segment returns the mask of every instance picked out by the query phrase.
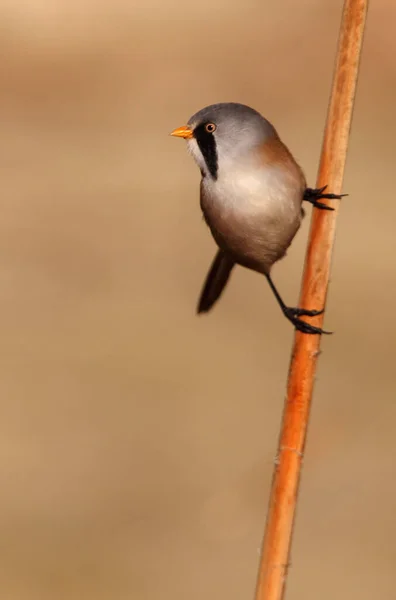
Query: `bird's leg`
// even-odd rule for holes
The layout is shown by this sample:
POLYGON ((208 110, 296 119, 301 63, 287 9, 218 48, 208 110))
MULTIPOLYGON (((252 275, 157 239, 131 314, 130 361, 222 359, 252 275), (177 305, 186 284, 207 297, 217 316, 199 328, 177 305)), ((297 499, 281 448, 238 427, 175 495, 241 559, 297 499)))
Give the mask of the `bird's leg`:
POLYGON ((307 323, 298 318, 301 316, 316 316, 323 313, 325 309, 319 310, 310 310, 286 306, 272 280, 269 274, 265 274, 271 289, 285 317, 294 325, 296 329, 304 333, 313 334, 330 334, 333 332, 328 332, 307 323))
POLYGON ((330 193, 323 193, 327 186, 327 185, 320 188, 306 188, 304 193, 303 200, 310 202, 314 206, 320 209, 329 210, 331 211, 335 209, 328 206, 323 203, 319 202, 320 199, 341 199, 349 194, 344 194, 338 195, 330 193))

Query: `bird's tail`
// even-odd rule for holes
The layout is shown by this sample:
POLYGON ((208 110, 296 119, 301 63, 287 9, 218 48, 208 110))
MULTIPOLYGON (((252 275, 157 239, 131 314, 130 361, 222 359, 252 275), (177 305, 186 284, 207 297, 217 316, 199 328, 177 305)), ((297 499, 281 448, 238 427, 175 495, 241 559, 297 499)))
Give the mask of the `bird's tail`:
POLYGON ((214 259, 205 281, 198 304, 197 312, 200 313, 209 311, 218 299, 226 285, 233 267, 235 264, 233 260, 223 252, 219 250, 214 259))

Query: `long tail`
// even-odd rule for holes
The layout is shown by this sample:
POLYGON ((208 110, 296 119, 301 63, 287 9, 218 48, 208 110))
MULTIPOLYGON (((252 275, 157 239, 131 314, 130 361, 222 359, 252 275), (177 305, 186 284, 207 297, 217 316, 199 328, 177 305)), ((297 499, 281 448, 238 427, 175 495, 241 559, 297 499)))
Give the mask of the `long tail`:
POLYGON ((235 264, 233 260, 223 252, 219 250, 214 259, 205 281, 198 304, 197 313, 208 312, 217 301, 226 285, 232 270, 235 264))

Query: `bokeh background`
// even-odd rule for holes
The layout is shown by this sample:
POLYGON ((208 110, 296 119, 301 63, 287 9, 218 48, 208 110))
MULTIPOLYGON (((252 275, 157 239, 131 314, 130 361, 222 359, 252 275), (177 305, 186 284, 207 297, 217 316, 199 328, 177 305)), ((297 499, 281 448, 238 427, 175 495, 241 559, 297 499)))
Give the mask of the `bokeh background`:
MULTIPOLYGON (((205 104, 231 100, 251 104, 269 118, 305 169, 310 185, 315 182, 342 7, 340 0, 307 1, 203 0, 199 2, 116 0, 1 0, 0 123, 1 136, 0 301, 1 360, 0 479, 0 595, 5 600, 250 599, 253 595, 293 334, 260 276, 237 269, 222 301, 209 316, 195 317, 195 304, 215 247, 200 214, 198 199, 199 173, 183 143, 167 134, 205 104)), ((394 198, 396 73, 395 2, 376 0, 369 12, 345 182, 349 197, 342 202, 325 324, 337 334, 324 340, 309 434, 287 597, 306 600, 395 598, 396 478, 395 474, 396 352, 396 203, 394 198)), ((280 289, 291 305, 297 301, 309 223, 309 214, 286 259, 273 272, 280 289)))

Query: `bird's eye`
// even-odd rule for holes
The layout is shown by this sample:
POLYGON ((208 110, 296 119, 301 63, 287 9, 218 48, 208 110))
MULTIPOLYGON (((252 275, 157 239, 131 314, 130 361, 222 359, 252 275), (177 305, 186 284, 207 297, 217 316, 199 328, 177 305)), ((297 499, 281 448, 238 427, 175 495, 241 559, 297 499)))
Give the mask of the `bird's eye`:
POLYGON ((216 125, 213 123, 208 123, 207 125, 206 123, 205 130, 209 133, 213 133, 216 129, 216 125))

